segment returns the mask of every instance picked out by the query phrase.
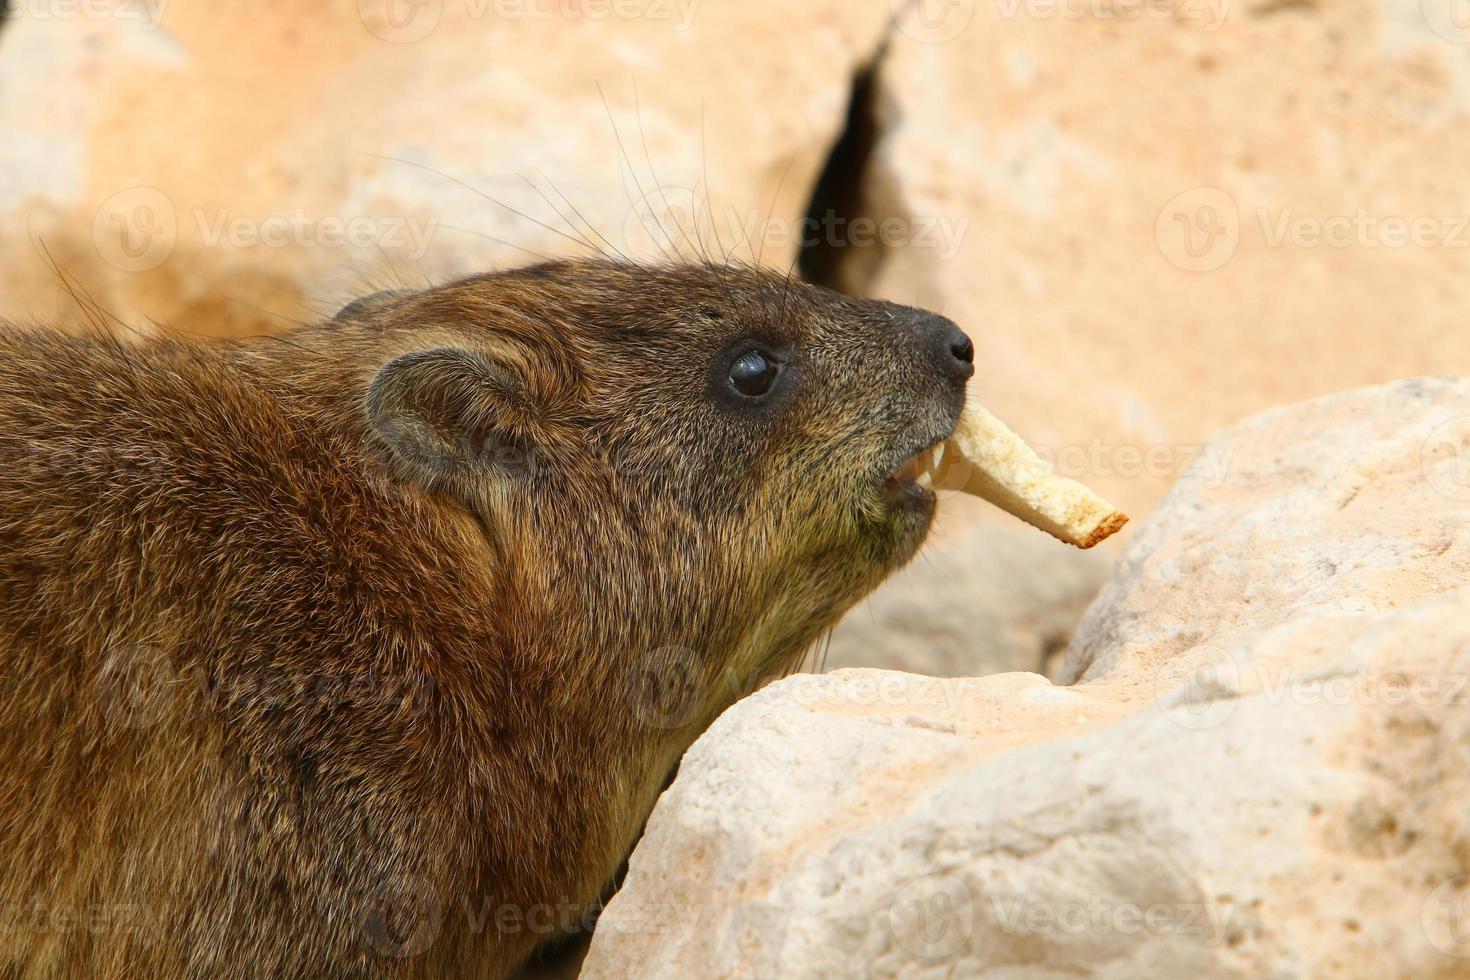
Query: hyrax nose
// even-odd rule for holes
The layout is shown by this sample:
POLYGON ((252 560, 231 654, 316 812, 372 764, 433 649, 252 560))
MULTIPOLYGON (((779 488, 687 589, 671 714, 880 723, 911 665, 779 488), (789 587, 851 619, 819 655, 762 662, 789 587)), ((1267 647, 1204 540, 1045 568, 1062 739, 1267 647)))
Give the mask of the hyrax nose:
POLYGON ((952 321, 936 314, 923 314, 917 326, 919 334, 937 368, 948 378, 957 383, 965 383, 974 373, 974 347, 970 338, 952 321))

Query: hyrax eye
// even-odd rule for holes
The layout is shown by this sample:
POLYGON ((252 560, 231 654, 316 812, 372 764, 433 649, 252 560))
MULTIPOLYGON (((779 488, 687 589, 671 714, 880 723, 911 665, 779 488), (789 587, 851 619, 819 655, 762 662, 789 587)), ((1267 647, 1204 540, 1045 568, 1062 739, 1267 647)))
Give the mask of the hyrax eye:
POLYGON ((730 368, 729 379, 732 386, 740 394, 750 398, 759 398, 770 392, 780 374, 781 366, 774 358, 759 350, 753 350, 739 357, 730 368))

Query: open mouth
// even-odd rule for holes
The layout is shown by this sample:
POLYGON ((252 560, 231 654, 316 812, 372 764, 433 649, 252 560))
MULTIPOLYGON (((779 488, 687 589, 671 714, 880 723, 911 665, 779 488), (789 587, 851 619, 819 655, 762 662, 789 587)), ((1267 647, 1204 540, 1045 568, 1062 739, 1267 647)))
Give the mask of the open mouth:
POLYGON ((933 479, 937 450, 942 440, 936 440, 905 459, 900 465, 886 476, 883 482, 884 495, 892 503, 927 503, 934 500, 933 479))

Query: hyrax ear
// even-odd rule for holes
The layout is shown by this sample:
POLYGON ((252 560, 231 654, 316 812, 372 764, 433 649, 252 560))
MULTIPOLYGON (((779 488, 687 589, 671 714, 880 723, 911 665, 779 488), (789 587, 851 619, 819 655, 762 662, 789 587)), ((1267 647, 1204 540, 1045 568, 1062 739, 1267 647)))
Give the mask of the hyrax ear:
POLYGON ((441 348, 404 354, 382 367, 369 387, 365 407, 371 430, 405 474, 430 488, 466 494, 485 489, 487 481, 516 479, 529 475, 535 456, 534 420, 522 387, 510 371, 471 351, 455 348, 441 348))

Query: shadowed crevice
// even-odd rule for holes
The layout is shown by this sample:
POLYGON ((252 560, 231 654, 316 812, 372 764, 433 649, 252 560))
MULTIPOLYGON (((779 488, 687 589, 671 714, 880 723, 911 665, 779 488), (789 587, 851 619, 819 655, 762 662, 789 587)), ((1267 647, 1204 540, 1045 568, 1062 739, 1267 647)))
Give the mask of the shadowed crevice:
POLYGON ((843 292, 853 291, 845 273, 850 251, 856 247, 844 233, 851 221, 864 213, 864 190, 869 174, 871 159, 879 137, 877 105, 877 76, 886 48, 886 44, 853 78, 845 128, 832 150, 816 185, 807 210, 806 237, 799 256, 799 271, 807 281, 843 292))

